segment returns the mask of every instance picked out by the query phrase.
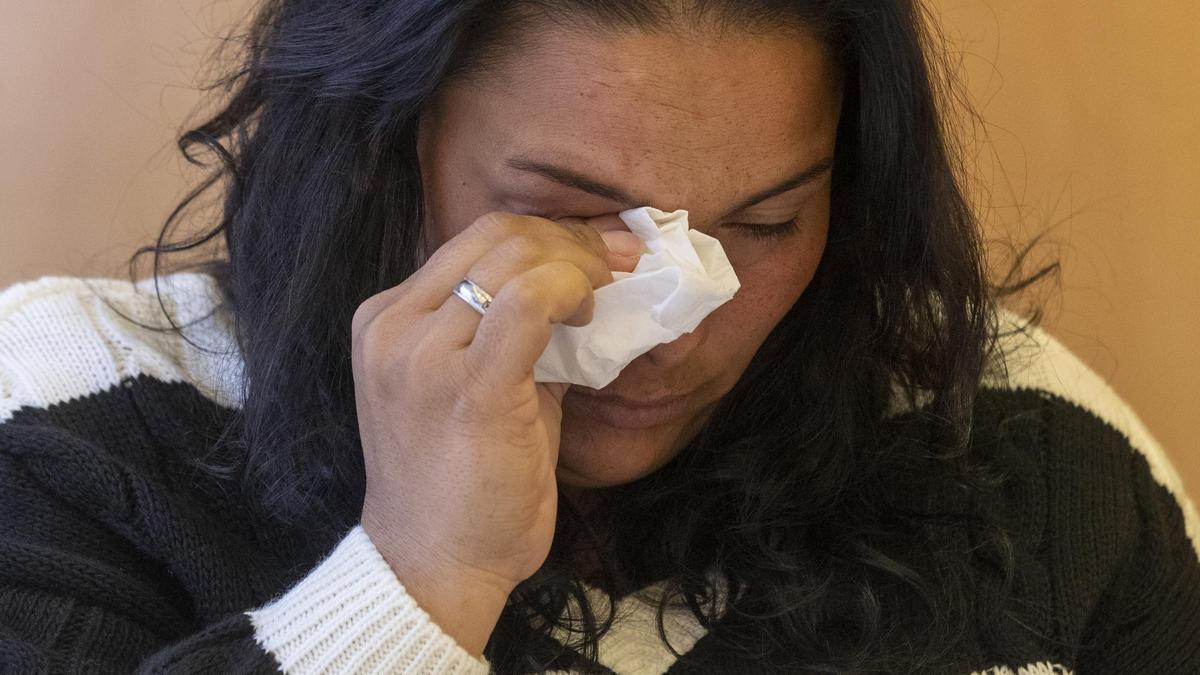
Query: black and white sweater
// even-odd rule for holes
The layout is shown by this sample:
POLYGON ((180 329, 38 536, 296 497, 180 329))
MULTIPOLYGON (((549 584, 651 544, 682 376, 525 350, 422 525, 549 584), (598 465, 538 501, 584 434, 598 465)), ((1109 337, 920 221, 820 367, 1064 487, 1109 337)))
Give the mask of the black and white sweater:
MULTIPOLYGON (((0 673, 92 672, 484 673, 489 665, 469 656, 416 605, 360 528, 354 528, 325 556, 299 572, 256 542, 263 541, 229 504, 191 480, 186 461, 202 453, 237 407, 242 373, 227 316, 218 313, 191 326, 186 334, 209 351, 195 349, 175 333, 147 331, 121 318, 114 309, 150 325, 164 324, 151 285, 101 279, 44 278, 0 292, 0 673)), ((1142 423, 1105 383, 1047 334, 1036 331, 1011 338, 1008 376, 986 382, 975 409, 980 430, 1020 409, 1026 423, 1017 437, 1021 480, 1011 502, 1021 588, 1037 599, 1007 627, 979 626, 978 631, 1012 631, 997 642, 1012 646, 1005 655, 977 649, 964 673, 1200 673, 1200 528, 1174 468, 1142 423)), ((677 659, 657 635, 651 590, 621 600, 620 621, 601 641, 599 665, 617 673, 758 672, 767 665, 729 663, 689 613, 667 615, 666 626, 677 659)), ((181 324, 207 315, 217 293, 209 276, 179 273, 163 280, 166 306, 181 324)))

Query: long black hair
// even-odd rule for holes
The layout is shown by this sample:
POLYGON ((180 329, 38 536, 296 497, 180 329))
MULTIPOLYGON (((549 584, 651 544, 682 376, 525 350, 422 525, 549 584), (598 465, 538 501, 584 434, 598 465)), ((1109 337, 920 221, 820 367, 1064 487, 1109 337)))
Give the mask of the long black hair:
POLYGON ((156 244, 134 254, 154 253, 154 274, 162 272, 161 257, 216 242, 225 249, 202 265, 223 290, 246 366, 244 404, 201 466, 255 517, 308 562, 358 520, 365 488, 350 361, 351 316, 365 298, 404 281, 419 266, 424 206, 416 144, 419 117, 445 81, 486 71, 492 45, 532 34, 529 22, 584 21, 602 29, 669 29, 676 20, 713 21, 725 27, 799 26, 820 36, 840 67, 844 93, 833 178, 830 234, 812 284, 771 334, 699 436, 669 465, 634 483, 604 490, 597 510, 585 519, 564 496, 553 548, 543 568, 516 589, 485 651, 502 673, 543 670, 555 655, 543 635, 555 626, 572 630, 572 647, 589 655, 614 617, 585 610, 583 620, 562 624, 563 609, 584 597, 578 555, 589 550, 602 564, 587 580, 617 594, 658 578, 669 582, 661 606, 681 601, 706 625, 714 625, 718 594, 729 600, 719 637, 729 654, 793 671, 925 671, 948 658, 964 631, 986 619, 972 592, 984 579, 1006 589, 1013 565, 1005 532, 976 507, 998 476, 969 449, 973 402, 997 335, 993 311, 998 291, 986 282, 978 224, 965 197, 940 102, 948 82, 932 27, 916 0, 519 0, 403 0, 267 0, 240 41, 237 66, 214 86, 224 95, 220 111, 180 137, 180 151, 211 173, 168 219, 156 244), (194 237, 170 241, 188 206, 209 189, 222 189, 223 209, 218 222, 194 237))

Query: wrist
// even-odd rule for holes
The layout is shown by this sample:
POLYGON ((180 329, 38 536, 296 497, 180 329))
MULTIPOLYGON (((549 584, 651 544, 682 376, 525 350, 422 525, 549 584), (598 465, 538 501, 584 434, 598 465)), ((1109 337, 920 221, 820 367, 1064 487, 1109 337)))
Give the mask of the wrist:
POLYGON ((419 546, 392 545, 388 535, 364 513, 362 526, 407 592, 438 626, 472 656, 480 658, 501 613, 515 585, 499 576, 435 555, 419 546))

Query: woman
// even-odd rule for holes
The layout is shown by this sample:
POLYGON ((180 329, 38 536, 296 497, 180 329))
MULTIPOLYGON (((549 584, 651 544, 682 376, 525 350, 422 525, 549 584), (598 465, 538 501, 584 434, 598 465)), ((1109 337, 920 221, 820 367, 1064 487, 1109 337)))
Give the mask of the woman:
POLYGON ((1194 512, 1155 441, 1107 387, 1048 336, 994 309, 1003 292, 984 281, 976 223, 961 194, 935 98, 940 76, 915 2, 435 1, 329 3, 276 0, 261 7, 224 109, 181 141, 185 153, 208 147, 221 161, 202 189, 225 188, 222 220, 199 238, 168 245, 173 216, 153 252, 157 258, 222 237, 227 250, 198 274, 161 275, 138 284, 52 279, 15 287, 0 297, 0 475, 4 476, 0 662, 11 672, 544 672, 1197 672, 1200 597, 1194 512), (636 265, 640 244, 614 213, 645 204, 689 210, 691 226, 721 242, 742 288, 694 331, 642 354, 603 390, 534 381, 532 370, 555 324, 588 324, 595 290, 636 265), (480 312, 451 292, 466 278, 494 297, 480 312), (159 309, 173 326, 153 327, 159 309))

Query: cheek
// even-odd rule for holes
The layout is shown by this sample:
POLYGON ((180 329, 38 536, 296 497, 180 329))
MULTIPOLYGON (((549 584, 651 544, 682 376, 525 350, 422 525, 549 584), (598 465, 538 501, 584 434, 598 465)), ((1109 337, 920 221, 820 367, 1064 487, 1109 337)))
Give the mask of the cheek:
POLYGON ((756 328, 763 338, 786 313, 797 300, 811 281, 822 256, 828 228, 810 226, 793 235, 780 241, 769 242, 748 242, 744 247, 731 247, 730 258, 741 284, 739 291, 728 305, 739 314, 738 320, 756 328))
POLYGON ((715 350, 724 366, 739 370, 749 361, 769 334, 797 300, 811 281, 823 253, 827 228, 804 230, 780 242, 753 242, 729 253, 742 287, 731 301, 716 310, 709 318, 708 349, 715 350), (757 248, 757 254, 747 257, 751 246, 757 248))
POLYGON ((790 308, 800 294, 793 284, 794 280, 784 275, 739 273, 742 284, 736 296, 728 303, 719 309, 722 327, 721 331, 728 340, 737 342, 737 352, 751 355, 790 308))

